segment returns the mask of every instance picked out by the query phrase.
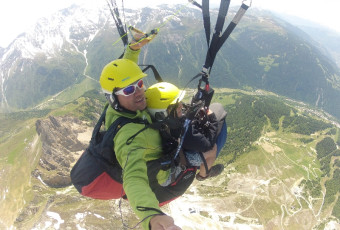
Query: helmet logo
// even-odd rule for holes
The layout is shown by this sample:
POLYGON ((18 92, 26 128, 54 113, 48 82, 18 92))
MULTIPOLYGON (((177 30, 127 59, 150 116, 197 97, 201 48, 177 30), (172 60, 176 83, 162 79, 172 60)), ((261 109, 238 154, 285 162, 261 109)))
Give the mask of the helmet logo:
POLYGON ((130 79, 130 76, 127 77, 123 79, 122 78, 122 82, 126 81, 126 80, 130 79))

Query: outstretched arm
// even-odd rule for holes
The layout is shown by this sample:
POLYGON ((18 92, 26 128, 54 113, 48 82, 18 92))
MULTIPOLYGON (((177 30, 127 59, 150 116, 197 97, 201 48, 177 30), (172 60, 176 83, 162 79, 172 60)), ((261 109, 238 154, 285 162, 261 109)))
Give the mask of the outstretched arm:
POLYGON ((136 40, 137 40, 145 34, 138 34, 136 35, 135 36, 135 40, 132 41, 132 43, 130 43, 128 47, 125 51, 123 58, 124 59, 128 59, 138 64, 138 60, 141 49, 144 46, 150 42, 150 40, 146 39, 141 40, 140 42, 136 42, 136 40))

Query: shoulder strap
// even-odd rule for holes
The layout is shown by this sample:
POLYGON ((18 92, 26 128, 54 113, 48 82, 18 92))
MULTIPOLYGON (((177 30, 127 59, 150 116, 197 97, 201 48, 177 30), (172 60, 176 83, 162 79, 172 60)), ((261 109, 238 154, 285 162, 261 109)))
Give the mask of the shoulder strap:
POLYGON ((136 123, 137 121, 133 119, 130 119, 126 117, 118 117, 110 126, 104 135, 102 143, 110 148, 113 148, 113 140, 118 131, 126 124, 129 123, 134 122, 136 123))
POLYGON ((150 124, 146 121, 139 119, 133 119, 121 116, 122 117, 119 117, 113 122, 105 133, 105 135, 100 135, 100 129, 102 125, 105 121, 105 117, 108 106, 108 103, 105 107, 103 112, 97 123, 94 128, 91 139, 90 144, 91 142, 91 146, 94 146, 100 142, 104 143, 104 144, 108 143, 112 143, 113 145, 112 141, 114 137, 121 127, 122 128, 125 124, 133 122, 134 123, 145 124, 145 127, 138 131, 137 133, 127 139, 126 144, 129 145, 137 135, 145 130, 150 127, 150 124))
POLYGON ((109 137, 112 141, 113 139, 113 138, 116 134, 125 124, 133 122, 134 123, 143 124, 146 126, 144 127, 136 133, 127 139, 126 143, 127 145, 131 144, 134 138, 140 133, 149 128, 149 123, 146 121, 139 119, 133 119, 121 116, 122 117, 118 117, 110 126, 106 133, 104 138, 109 137))
POLYGON ((94 144, 98 143, 99 139, 98 135, 101 127, 103 123, 104 121, 105 123, 105 117, 107 109, 109 105, 107 104, 106 104, 102 113, 93 130, 92 135, 90 142, 90 143, 94 145, 94 144))
POLYGON ((114 142, 113 140, 115 136, 121 127, 122 127, 126 124, 131 122, 135 122, 133 120, 125 117, 119 117, 110 125, 109 129, 103 132, 99 132, 95 133, 94 138, 91 139, 92 142, 90 143, 89 150, 90 153, 102 159, 107 163, 115 165, 119 165, 115 156, 114 149, 114 142))
MULTIPOLYGON (((128 123, 133 122, 137 122, 136 119, 132 119, 125 117, 118 117, 110 126, 107 131, 106 130, 105 136, 109 137, 111 136, 113 138, 118 130, 123 126, 128 123)), ((94 128, 91 139, 90 143, 93 145, 94 145, 98 144, 101 140, 102 137, 99 135, 101 127, 105 121, 106 112, 109 105, 107 104, 106 104, 102 113, 94 128)))
POLYGON ((125 124, 133 122, 136 123, 138 122, 134 119, 131 119, 126 117, 120 116, 122 117, 118 117, 110 126, 107 131, 107 133, 116 132, 114 133, 119 132, 117 131, 125 125, 125 124))

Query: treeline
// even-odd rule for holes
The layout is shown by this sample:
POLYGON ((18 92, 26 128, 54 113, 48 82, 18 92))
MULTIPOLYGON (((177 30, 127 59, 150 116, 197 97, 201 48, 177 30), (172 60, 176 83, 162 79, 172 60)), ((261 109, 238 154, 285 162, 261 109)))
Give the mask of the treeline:
MULTIPOLYGON (((301 115, 297 115, 297 111, 280 100, 273 97, 263 96, 252 96, 239 93, 230 93, 228 94, 219 95, 219 98, 223 101, 222 97, 230 97, 235 102, 225 107, 228 113, 227 119, 228 129, 228 139, 224 149, 226 154, 232 154, 233 156, 231 162, 235 160, 238 155, 250 150, 252 143, 259 139, 265 125, 277 131, 280 126, 280 119, 284 118, 283 121, 283 131, 308 135, 331 127, 331 125, 321 121, 301 115)), ((308 143, 314 139, 309 138, 301 139, 301 141, 308 143)))
POLYGON ((304 143, 307 144, 315 140, 312 138, 300 138, 299 140, 304 143))
POLYGON ((326 156, 331 154, 331 153, 337 149, 336 145, 334 141, 331 137, 327 137, 317 143, 316 147, 317 155, 318 159, 320 159, 326 156))
POLYGON ((323 176, 327 175, 328 177, 331 169, 331 164, 330 166, 331 161, 331 157, 334 156, 339 155, 340 150, 337 150, 337 147, 334 141, 331 137, 327 137, 317 143, 316 147, 317 157, 320 162, 322 173, 323 171, 323 176))
POLYGON ((336 202, 334 207, 332 211, 332 215, 339 219, 340 219, 340 197, 338 197, 337 202, 336 202))
MULTIPOLYGON (((325 202, 325 207, 327 207, 327 205, 333 203, 335 200, 337 196, 337 195, 340 191, 340 169, 338 168, 334 170, 334 171, 332 179, 326 181, 325 185, 326 189, 325 202)), ((340 216, 339 217, 340 219, 340 216)))
MULTIPOLYGON (((335 169, 332 178, 325 182, 326 191, 325 198, 325 208, 329 204, 333 203, 338 195, 337 195, 340 191, 340 162, 337 158, 332 166, 331 163, 332 157, 340 156, 340 151, 337 147, 335 141, 330 137, 325 137, 324 139, 317 143, 316 148, 317 154, 317 158, 319 159, 323 176, 330 176, 331 167, 335 169)), ((333 215, 340 219, 340 203, 339 198, 336 202, 332 212, 333 215)))
POLYGON ((290 115, 290 111, 293 109, 282 102, 276 99, 272 98, 261 98, 255 101, 254 100, 253 108, 254 112, 259 116, 264 116, 268 118, 270 122, 271 127, 276 130, 280 129, 279 128, 279 121, 282 116, 287 117, 290 115))
POLYGON ((332 125, 328 123, 308 117, 303 116, 299 115, 296 115, 292 116, 287 116, 283 121, 282 125, 285 131, 287 131, 305 135, 310 135, 318 131, 324 130, 332 127, 332 125))
POLYGON ((319 181, 311 180, 306 180, 304 179, 301 183, 300 185, 303 185, 305 189, 304 190, 305 193, 309 193, 304 195, 306 196, 304 197, 310 197, 308 196, 315 197, 320 197, 321 195, 321 185, 319 181))
POLYGON ((233 156, 229 163, 234 161, 236 157, 244 152, 249 151, 252 143, 259 139, 264 127, 269 121, 271 125, 276 131, 279 127, 279 121, 280 117, 289 115, 291 108, 283 103, 277 100, 262 96, 251 96, 238 93, 230 95, 235 102, 235 103, 226 107, 228 114, 227 118, 228 130, 228 139, 224 149, 226 150, 226 154, 232 154, 233 156))
POLYGON ((340 168, 340 160, 336 159, 334 162, 333 167, 337 167, 340 168))

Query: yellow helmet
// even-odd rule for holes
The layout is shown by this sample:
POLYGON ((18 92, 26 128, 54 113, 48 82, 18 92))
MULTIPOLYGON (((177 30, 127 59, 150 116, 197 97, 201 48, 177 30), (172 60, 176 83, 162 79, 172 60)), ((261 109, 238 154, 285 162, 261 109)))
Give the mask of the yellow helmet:
POLYGON ((123 88, 140 79, 146 76, 139 67, 136 63, 128 59, 117 59, 107 64, 103 69, 100 77, 100 81, 99 81, 103 91, 106 93, 111 94, 115 88, 123 88))
POLYGON ((164 82, 159 82, 149 87, 145 92, 145 94, 147 105, 148 110, 151 114, 151 115, 155 116, 155 113, 160 112, 164 112, 166 116, 167 115, 166 111, 169 105, 174 104, 181 101, 185 95, 185 91, 183 91, 179 90, 176 86, 170 83, 164 82))

